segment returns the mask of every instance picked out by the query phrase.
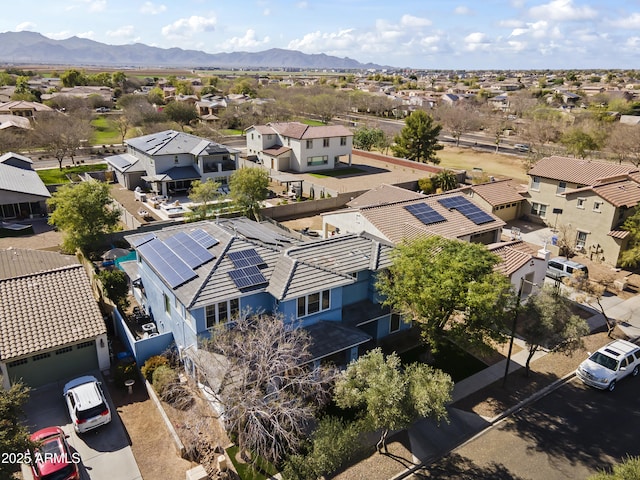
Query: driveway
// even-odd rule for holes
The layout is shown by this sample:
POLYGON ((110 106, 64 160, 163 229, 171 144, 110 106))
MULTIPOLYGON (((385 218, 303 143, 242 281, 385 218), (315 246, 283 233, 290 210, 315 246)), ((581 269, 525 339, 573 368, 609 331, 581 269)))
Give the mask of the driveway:
MULTIPOLYGON (((69 437, 68 441, 72 449, 80 454, 81 462, 80 468, 82 480, 143 480, 131 450, 129 438, 110 397, 107 388, 104 389, 112 411, 112 422, 107 425, 81 435, 76 434, 70 421, 68 412, 62 395, 63 383, 56 383, 31 391, 30 398, 25 407, 26 419, 26 424, 30 432, 34 432, 39 429, 55 425, 60 426, 69 437)), ((25 479, 32 477, 25 475, 25 479)), ((99 374, 93 374, 100 378, 99 374)))

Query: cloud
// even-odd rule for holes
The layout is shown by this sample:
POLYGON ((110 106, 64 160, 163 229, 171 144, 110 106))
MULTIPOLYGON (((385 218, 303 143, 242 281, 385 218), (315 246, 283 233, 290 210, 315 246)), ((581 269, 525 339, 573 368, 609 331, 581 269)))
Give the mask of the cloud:
POLYGON ((318 31, 306 34, 302 39, 297 39, 290 41, 287 47, 289 49, 315 53, 337 50, 349 49, 356 44, 356 39, 353 28, 336 32, 324 33, 318 31))
POLYGON ((249 29, 243 37, 234 37, 229 39, 221 44, 222 49, 226 51, 231 51, 239 49, 249 49, 268 44, 270 42, 270 38, 268 36, 260 40, 256 38, 254 29, 249 29))
POLYGON ((19 24, 15 27, 15 31, 36 31, 36 24, 32 22, 23 22, 19 24))
POLYGON ((269 8, 265 8, 263 11, 263 16, 270 16, 271 14, 271 10, 269 8))
POLYGON ((130 39, 135 33, 135 29, 133 25, 126 25, 118 28, 114 30, 109 30, 105 33, 108 37, 120 39, 130 39))
POLYGON ((618 28, 627 29, 640 29, 640 13, 635 12, 630 15, 622 18, 621 18, 607 22, 610 25, 618 28))
POLYGON ((305 9, 309 8, 309 4, 308 1, 304 0, 303 0, 296 3, 296 7, 300 9, 305 9))
POLYGON ((60 40, 64 39, 69 38, 74 35, 70 32, 71 31, 65 30, 63 31, 51 33, 45 33, 44 35, 49 38, 56 40, 60 40))
POLYGON ((593 19, 598 16, 598 12, 589 6, 578 7, 573 5, 573 0, 552 0, 550 3, 536 6, 530 8, 529 13, 532 17, 537 18, 556 21, 569 21, 593 19))
POLYGON ((487 50, 491 47, 491 43, 485 34, 481 32, 474 32, 464 37, 465 50, 470 51, 480 51, 487 50))
POLYGON ((140 8, 140 12, 144 14, 155 15, 165 12, 167 9, 166 5, 162 4, 155 4, 150 1, 146 1, 140 8))
POLYGON ((85 32, 77 33, 76 36, 80 38, 93 39, 95 36, 95 32, 93 31, 89 31, 85 32))
POLYGON ((470 7, 464 6, 458 6, 454 9, 454 13, 457 15, 471 15, 472 13, 471 9, 468 8, 470 7))
POLYGON ((418 28, 428 26, 432 24, 431 20, 425 18, 417 17, 410 15, 406 14, 401 17, 400 24, 401 26, 406 27, 418 28))
POLYGON ((214 17, 190 16, 192 17, 179 19, 171 24, 162 27, 161 31, 164 36, 173 39, 188 38, 203 32, 210 32, 215 30, 217 19, 214 17))

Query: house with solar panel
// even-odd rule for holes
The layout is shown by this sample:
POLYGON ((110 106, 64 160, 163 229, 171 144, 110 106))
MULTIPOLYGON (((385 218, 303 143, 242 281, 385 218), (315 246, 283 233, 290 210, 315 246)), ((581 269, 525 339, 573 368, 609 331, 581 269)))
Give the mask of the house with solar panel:
POLYGON ((423 236, 437 235, 445 238, 484 244, 501 257, 506 264, 497 268, 510 278, 512 284, 517 288, 521 278, 533 283, 538 283, 544 280, 547 258, 540 252, 535 252, 518 242, 511 242, 509 249, 502 243, 502 228, 507 224, 495 214, 489 204, 484 210, 474 198, 469 196, 464 188, 433 195, 426 195, 389 185, 382 185, 355 198, 346 204, 347 208, 322 214, 324 236, 328 236, 331 232, 349 233, 366 232, 393 244, 423 236))
MULTIPOLYGON (((134 234, 125 237, 136 251, 137 260, 120 264, 131 278, 136 299, 156 325, 154 334, 173 341, 181 352, 197 351, 199 338, 208 336, 215 326, 229 321, 241 311, 265 312, 282 315, 286 322, 308 330, 312 341, 311 350, 316 362, 331 361, 337 364, 346 364, 364 350, 373 347, 391 336, 403 334, 411 325, 379 303, 374 284, 378 272, 390 266, 391 243, 364 232, 313 240, 294 237, 272 225, 254 222, 244 217, 171 226, 149 233, 134 234)), ((138 361, 143 361, 155 352, 146 351, 138 361)))
POLYGON ((230 176, 238 167, 239 151, 197 136, 172 130, 167 130, 143 136, 125 140, 126 153, 105 158, 110 170, 114 172, 117 182, 131 190, 139 187, 159 195, 170 196, 187 193, 193 180, 205 181, 210 178, 226 186, 230 176))
POLYGON ((277 171, 309 172, 332 169, 336 167, 343 158, 346 164, 351 165, 353 140, 353 134, 348 128, 341 125, 317 126, 311 126, 296 122, 288 122, 280 123, 272 122, 265 125, 254 125, 246 129, 247 149, 248 158, 252 158, 269 169, 277 171))

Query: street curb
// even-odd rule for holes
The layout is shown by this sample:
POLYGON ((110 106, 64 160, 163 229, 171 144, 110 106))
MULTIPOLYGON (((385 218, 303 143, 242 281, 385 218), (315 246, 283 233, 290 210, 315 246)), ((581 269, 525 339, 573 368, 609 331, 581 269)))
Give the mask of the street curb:
POLYGON ((436 459, 441 458, 462 447, 483 435, 511 415, 525 406, 547 395, 558 388, 572 380, 576 375, 574 370, 546 387, 538 391, 507 410, 488 421, 490 425, 484 428, 463 442, 448 450, 440 454, 431 456, 419 464, 412 467, 389 478, 389 480, 399 480, 405 478, 420 469, 434 462, 436 459))

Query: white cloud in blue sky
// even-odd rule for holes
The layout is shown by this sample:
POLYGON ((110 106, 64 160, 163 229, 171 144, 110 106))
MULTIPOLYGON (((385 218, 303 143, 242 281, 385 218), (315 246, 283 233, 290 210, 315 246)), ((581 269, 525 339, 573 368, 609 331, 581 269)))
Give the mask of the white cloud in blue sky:
POLYGON ((308 53, 322 53, 390 66, 443 69, 459 68, 464 69, 617 68, 640 69, 640 0, 522 0, 397 0, 251 0, 244 2, 196 0, 49 0, 30 9, 14 2, 3 5, 3 13, 0 17, 0 31, 31 30, 59 40, 74 35, 110 44, 144 43, 165 48, 175 47, 203 50, 210 53, 288 48, 308 53))

